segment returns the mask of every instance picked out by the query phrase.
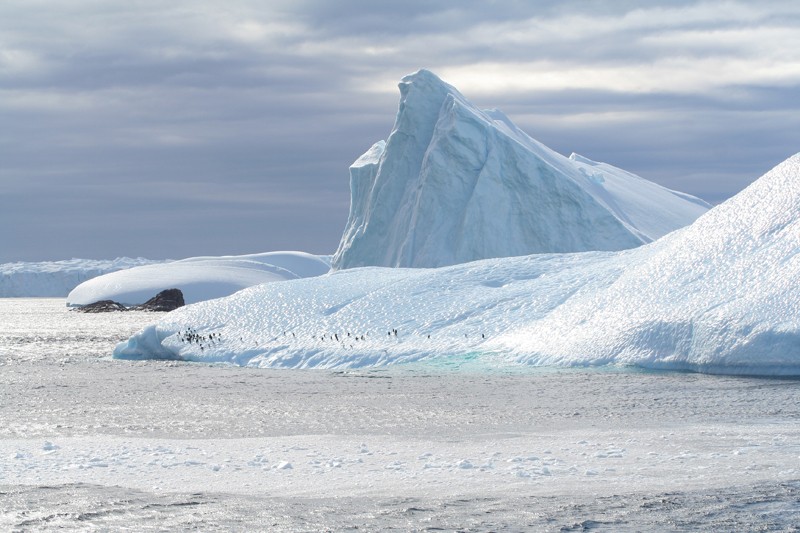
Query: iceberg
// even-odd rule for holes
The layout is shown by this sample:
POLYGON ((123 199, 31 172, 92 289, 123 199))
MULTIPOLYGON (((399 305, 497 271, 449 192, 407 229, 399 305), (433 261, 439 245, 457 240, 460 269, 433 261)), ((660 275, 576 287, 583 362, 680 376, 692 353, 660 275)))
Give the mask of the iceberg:
POLYGON ((220 300, 208 301, 176 310, 115 347, 115 358, 159 358, 267 367, 310 368, 347 368, 459 357, 475 358, 489 365, 632 365, 645 368, 756 375, 800 375, 800 170, 799 153, 774 168, 736 196, 705 213, 691 225, 671 233, 654 242, 630 250, 534 255, 489 259, 433 269, 364 267, 334 271, 330 275, 255 286, 220 300), (210 343, 187 342, 187 330, 195 340, 214 334, 210 343))
POLYGON ((488 258, 528 255, 534 253, 623 250, 652 241, 695 220, 711 206, 700 199, 668 189, 617 168, 573 154, 567 159, 527 135, 499 110, 480 111, 453 87, 425 69, 404 77, 399 85, 401 96, 396 121, 388 140, 376 143, 350 167, 351 206, 346 227, 332 263, 335 269, 369 266, 408 267, 438 267, 488 258))
POLYGON ((195 257, 162 264, 145 265, 96 277, 79 284, 67 295, 67 305, 72 307, 86 305, 103 300, 112 300, 127 306, 141 304, 163 290, 173 288, 180 289, 187 304, 229 295, 244 288, 263 283, 295 279, 326 274, 330 269, 330 257, 291 251, 287 252, 272 252, 235 256, 207 257, 195 257))
POLYGON ((35 262, 19 262, 0 264, 0 298, 21 297, 64 297, 74 288, 80 284, 92 278, 112 272, 150 264, 163 263, 163 261, 135 258, 122 257, 111 260, 75 259, 57 261, 35 262))
POLYGON ((627 256, 622 273, 606 288, 587 297, 568 301, 541 320, 504 335, 497 346, 514 353, 519 361, 537 364, 589 364, 622 363, 648 367, 739 374, 800 375, 800 298, 796 289, 800 280, 800 153, 786 160, 731 199, 713 209, 690 226, 627 256))

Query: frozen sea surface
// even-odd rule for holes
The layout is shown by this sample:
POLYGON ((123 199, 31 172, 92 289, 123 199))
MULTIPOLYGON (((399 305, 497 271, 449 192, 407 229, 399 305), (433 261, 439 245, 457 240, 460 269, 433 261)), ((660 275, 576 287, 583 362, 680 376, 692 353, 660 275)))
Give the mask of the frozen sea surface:
POLYGON ((541 369, 484 372, 470 360, 452 360, 434 367, 422 364, 361 371, 277 370, 159 361, 117 361, 109 358, 113 345, 153 319, 152 315, 131 313, 88 315, 66 311, 63 299, 0 300, 0 524, 0 530, 271 530, 275 531, 374 530, 420 531, 625 530, 797 530, 800 510, 800 381, 617 370, 541 369))

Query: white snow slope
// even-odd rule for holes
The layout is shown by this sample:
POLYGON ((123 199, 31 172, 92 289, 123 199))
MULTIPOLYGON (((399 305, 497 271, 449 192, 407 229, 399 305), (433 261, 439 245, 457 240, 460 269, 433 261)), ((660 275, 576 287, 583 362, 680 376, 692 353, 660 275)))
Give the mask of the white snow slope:
POLYGON ((326 274, 330 269, 329 257, 313 255, 302 252, 269 252, 260 254, 214 257, 195 257, 163 264, 143 266, 100 276, 83 283, 70 292, 67 298, 67 306, 80 306, 103 300, 112 300, 128 306, 143 303, 165 289, 180 288, 187 304, 229 295, 244 288, 265 282, 282 281, 326 274))
POLYGON ((480 111, 452 87, 426 69, 405 77, 400 84, 401 99, 395 124, 387 142, 379 141, 350 168, 351 206, 348 222, 332 264, 338 269, 366 266, 414 267, 437 267, 488 258, 526 255, 531 253, 629 249, 656 239, 695 220, 711 206, 697 198, 665 188, 607 164, 597 163, 574 154, 569 159, 547 148, 520 130, 501 111, 480 111))
POLYGON ((74 287, 87 280, 111 272, 149 264, 160 263, 164 262, 138 258, 123 257, 109 260, 73 259, 69 260, 42 262, 19 262, 0 264, 0 298, 19 297, 65 297, 74 287))
POLYGON ((480 261, 436 269, 367 268, 343 270, 321 277, 256 286, 221 300, 205 302, 178 310, 115 347, 116 358, 162 358, 279 367, 351 367, 392 364, 421 360, 446 361, 449 357, 472 358, 485 364, 578 365, 618 364, 719 373, 766 375, 800 375, 800 183, 800 153, 786 160, 733 198, 709 211, 693 224, 648 245, 627 251, 537 255, 480 261), (189 327, 198 337, 186 341, 189 327), (214 332, 213 341, 202 340, 214 332))

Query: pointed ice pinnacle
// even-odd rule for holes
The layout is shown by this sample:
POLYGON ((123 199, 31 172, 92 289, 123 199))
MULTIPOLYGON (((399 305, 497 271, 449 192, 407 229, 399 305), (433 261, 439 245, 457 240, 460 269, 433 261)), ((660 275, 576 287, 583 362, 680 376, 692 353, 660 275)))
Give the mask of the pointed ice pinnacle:
POLYGON ((692 222, 710 207, 704 201, 665 188, 614 167, 575 155, 568 159, 528 136, 499 111, 480 111, 456 90, 425 69, 405 77, 399 85, 401 97, 394 127, 387 141, 379 141, 350 167, 351 207, 348 222, 333 261, 334 268, 341 269, 361 266, 436 267, 480 259, 537 253, 627 249, 646 243, 692 222))

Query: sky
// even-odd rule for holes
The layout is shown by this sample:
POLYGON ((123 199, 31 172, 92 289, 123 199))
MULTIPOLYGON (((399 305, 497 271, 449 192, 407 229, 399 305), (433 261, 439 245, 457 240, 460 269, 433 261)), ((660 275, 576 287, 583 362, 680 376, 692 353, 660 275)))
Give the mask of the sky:
POLYGON ((292 250, 333 254, 346 222, 349 205, 349 164, 392 129, 399 96, 396 83, 406 74, 427 67, 480 107, 501 109, 528 134, 566 156, 573 152, 615 165, 663 185, 720 203, 800 149, 800 1, 538 1, 408 0, 401 2, 358 1, 138 0, 3 0, 0 4, 0 263, 85 258, 145 257, 155 259, 292 250))

